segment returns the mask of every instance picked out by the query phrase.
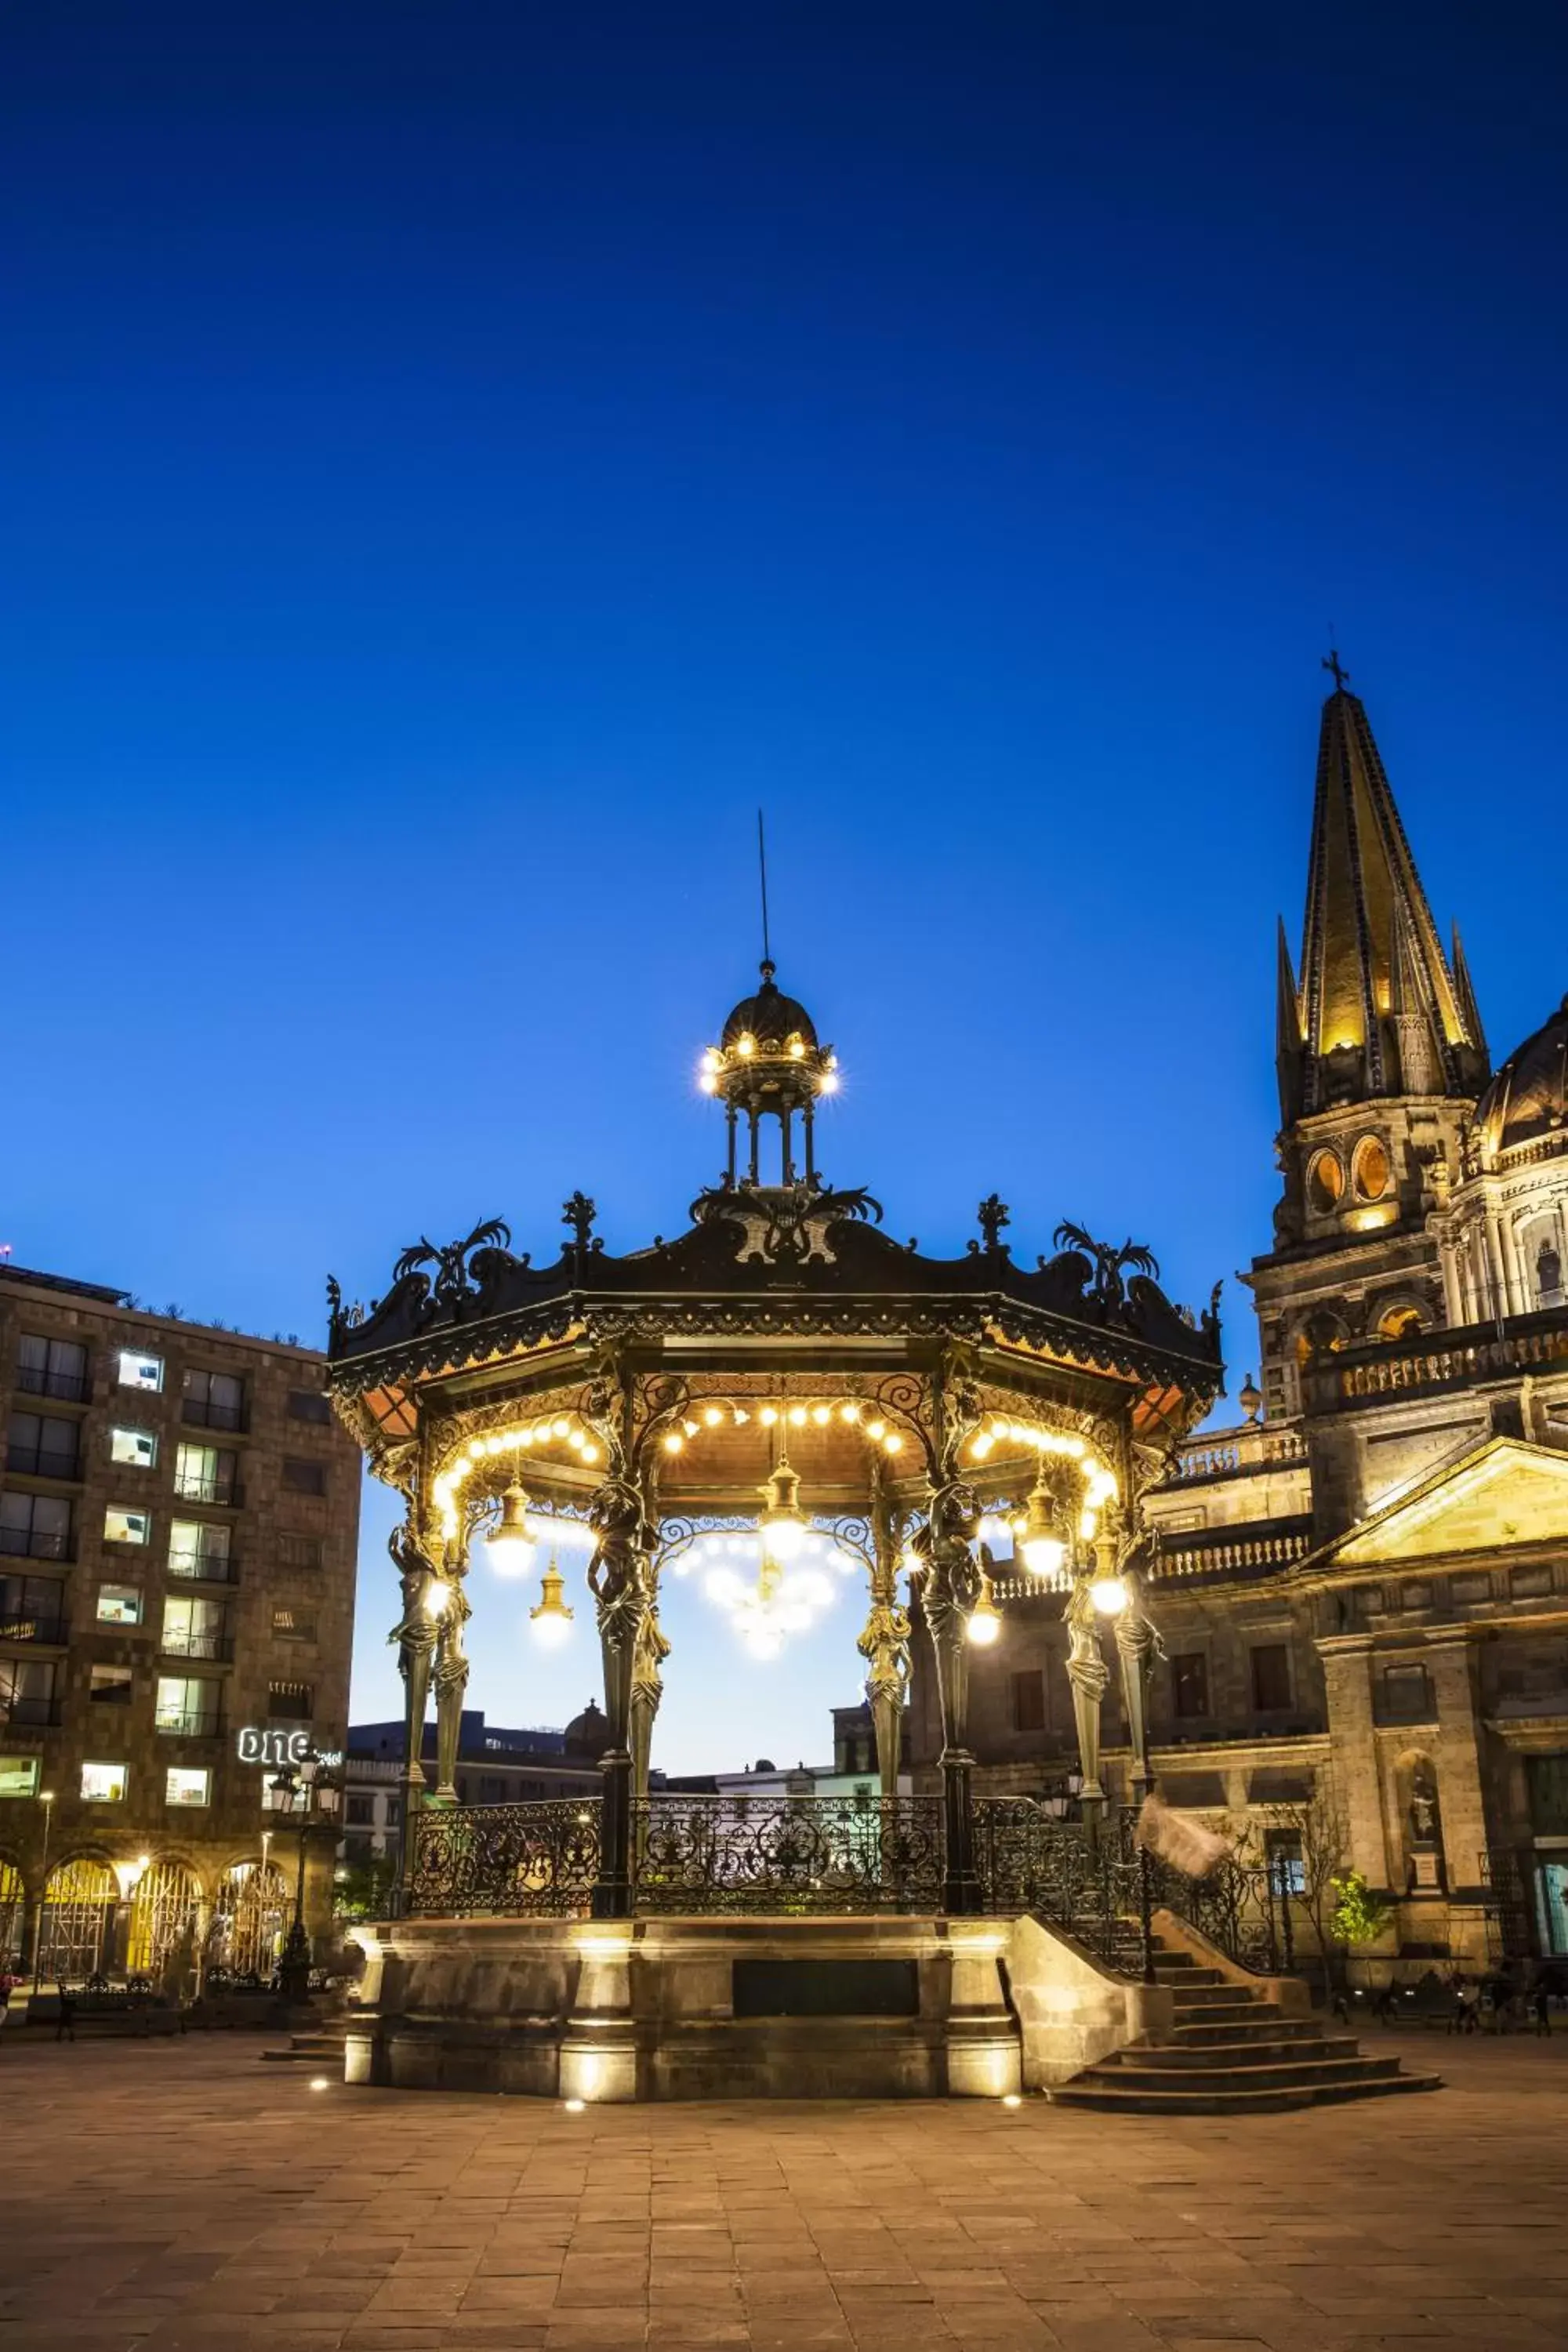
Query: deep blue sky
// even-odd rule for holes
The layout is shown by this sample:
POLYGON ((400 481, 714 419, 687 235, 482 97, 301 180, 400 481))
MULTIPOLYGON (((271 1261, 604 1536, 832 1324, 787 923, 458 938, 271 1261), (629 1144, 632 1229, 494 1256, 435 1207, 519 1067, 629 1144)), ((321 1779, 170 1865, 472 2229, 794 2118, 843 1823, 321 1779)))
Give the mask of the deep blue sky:
MULTIPOLYGON (((1460 914, 1495 1049, 1533 1026, 1563 991, 1565 34, 1558 10, 956 7, 631 8, 375 5, 82 8, 64 0, 9 16, 0 82, 5 253, 3 729, 7 1114, 0 1230, 17 1257, 268 1329, 319 1331, 323 1273, 368 1295, 405 1242, 505 1212, 521 1245, 550 1251, 565 1192, 592 1191, 612 1246, 673 1231, 721 1147, 692 1061, 754 969, 753 808, 770 811, 778 959, 844 1057, 827 1172, 878 1190, 898 1231, 955 1248, 994 1185, 1032 1251, 1061 1214, 1150 1239, 1187 1299, 1267 1244, 1271 1202, 1273 917, 1298 929, 1328 620, 1372 713, 1440 920, 1460 914)), ((852 1611, 793 1664, 733 1672, 727 1636, 678 1597, 661 1755, 673 1768, 825 1751, 827 1705, 855 1694, 852 1611)), ((595 1682, 589 1642, 547 1675, 515 1639, 518 1601, 489 1611, 472 1696, 497 1718, 563 1720, 595 1682)), ((369 1516, 357 1708, 393 1706, 384 1507, 369 1516)), ((1241 1295, 1228 1286, 1234 1369, 1256 1358, 1241 1295)))

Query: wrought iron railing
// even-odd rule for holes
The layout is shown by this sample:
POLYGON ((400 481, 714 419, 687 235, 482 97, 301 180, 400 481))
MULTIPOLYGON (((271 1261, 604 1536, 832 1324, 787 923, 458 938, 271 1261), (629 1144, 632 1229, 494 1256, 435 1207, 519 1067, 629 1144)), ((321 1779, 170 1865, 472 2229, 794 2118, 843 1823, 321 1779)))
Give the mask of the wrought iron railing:
POLYGON ((654 1794, 636 1809, 634 1825, 636 1907, 640 1913, 906 1913, 941 1909, 943 1862, 941 1801, 931 1796, 887 1798, 759 1796, 716 1798, 654 1794))
MULTIPOLYGON (((692 1797, 657 1792, 634 1807, 632 1831, 633 1908, 637 1915, 940 1913, 943 1908, 945 1859, 942 1801, 932 1795, 879 1799, 776 1796, 692 1797)), ((1124 1811, 1098 1824, 1058 1819, 1031 1799, 987 1799, 973 1804, 973 1851, 980 1906, 992 1915, 1034 1914, 1120 1975, 1147 1975, 1152 1967, 1152 1914, 1163 1906, 1188 1922, 1238 1965, 1259 1973, 1289 1972, 1296 1964, 1288 1861, 1263 1867, 1227 1860, 1204 1880, 1193 1881, 1137 1844, 1135 1816, 1124 1811)), ((417 1818, 407 1909, 414 1916, 586 1916, 601 1867, 599 1799, 561 1799, 516 1803, 426 1807, 417 1818)))
POLYGON ((569 1916, 587 1911, 599 1868, 601 1801, 595 1798, 423 1809, 416 1825, 414 1868, 408 1909, 416 1915, 459 1916, 483 1914, 569 1916))

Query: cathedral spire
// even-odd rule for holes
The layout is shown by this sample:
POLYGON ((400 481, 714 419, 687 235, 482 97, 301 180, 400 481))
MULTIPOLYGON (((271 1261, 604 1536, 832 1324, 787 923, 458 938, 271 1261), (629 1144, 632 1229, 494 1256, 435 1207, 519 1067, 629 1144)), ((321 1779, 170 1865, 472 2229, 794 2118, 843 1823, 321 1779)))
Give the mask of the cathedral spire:
POLYGON ((1471 1042, 1485 1064, 1490 1062, 1479 1007, 1458 923, 1456 920, 1452 929, 1452 967, 1458 1003, 1471 1042))
POLYGON ((1447 961, 1363 702, 1349 689, 1336 654, 1330 664, 1335 687, 1323 702, 1300 988, 1300 1083, 1287 1118, 1342 1102, 1409 1093, 1475 1094, 1486 1077, 1485 1052, 1472 1003, 1467 1005, 1447 961))
POLYGON ((1296 1116, 1300 1095, 1302 1039, 1300 996, 1290 955, 1283 917, 1278 920, 1277 961, 1277 1068, 1282 1118, 1287 1124, 1296 1116))

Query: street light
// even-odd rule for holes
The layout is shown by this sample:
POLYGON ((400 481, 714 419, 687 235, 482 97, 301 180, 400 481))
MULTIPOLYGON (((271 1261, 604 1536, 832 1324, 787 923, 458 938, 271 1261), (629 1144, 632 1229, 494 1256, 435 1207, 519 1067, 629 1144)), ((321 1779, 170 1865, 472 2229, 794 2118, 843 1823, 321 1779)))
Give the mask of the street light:
POLYGON ((273 1779, 269 1786, 286 1800, 299 1824, 299 1851, 293 1918, 279 1964, 279 1987, 285 2000, 300 2004, 308 1999, 312 1950, 304 1922, 305 1872, 308 1835, 317 1811, 324 1814, 336 1810, 336 1790, 321 1782, 320 1759, 308 1756, 297 1770, 285 1766, 273 1779))
POLYGON ((44 1825, 40 1867, 40 1887, 38 1911, 34 1937, 35 1967, 33 1990, 36 1995, 40 1990, 42 1952, 48 1880, 47 1862, 54 1795, 52 1790, 39 1790, 38 1801, 44 1807, 44 1825))

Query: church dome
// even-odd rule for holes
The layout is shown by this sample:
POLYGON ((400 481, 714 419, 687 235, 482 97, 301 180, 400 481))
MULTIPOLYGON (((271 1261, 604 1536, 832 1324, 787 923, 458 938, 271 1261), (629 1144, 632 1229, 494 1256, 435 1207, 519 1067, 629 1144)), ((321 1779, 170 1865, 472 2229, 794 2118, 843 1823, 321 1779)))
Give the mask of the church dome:
POLYGON ((1503 1063, 1479 1101, 1477 1123, 1488 1148, 1496 1153, 1563 1129, 1568 1118, 1568 999, 1566 995, 1553 1014, 1503 1063))
POLYGON ((607 1750, 609 1727, 607 1717, 594 1700, 590 1699, 586 1708, 567 1725, 563 1736, 565 1751, 568 1756, 590 1757, 596 1761, 607 1750))
POLYGON ((791 1038, 797 1035, 808 1051, 816 1051, 818 1042, 816 1028, 807 1012, 798 1002, 777 990, 771 961, 762 963, 762 983, 756 992, 738 1003, 727 1018, 721 1038, 721 1046, 728 1051, 744 1035, 752 1036, 760 1049, 783 1049, 791 1038))

